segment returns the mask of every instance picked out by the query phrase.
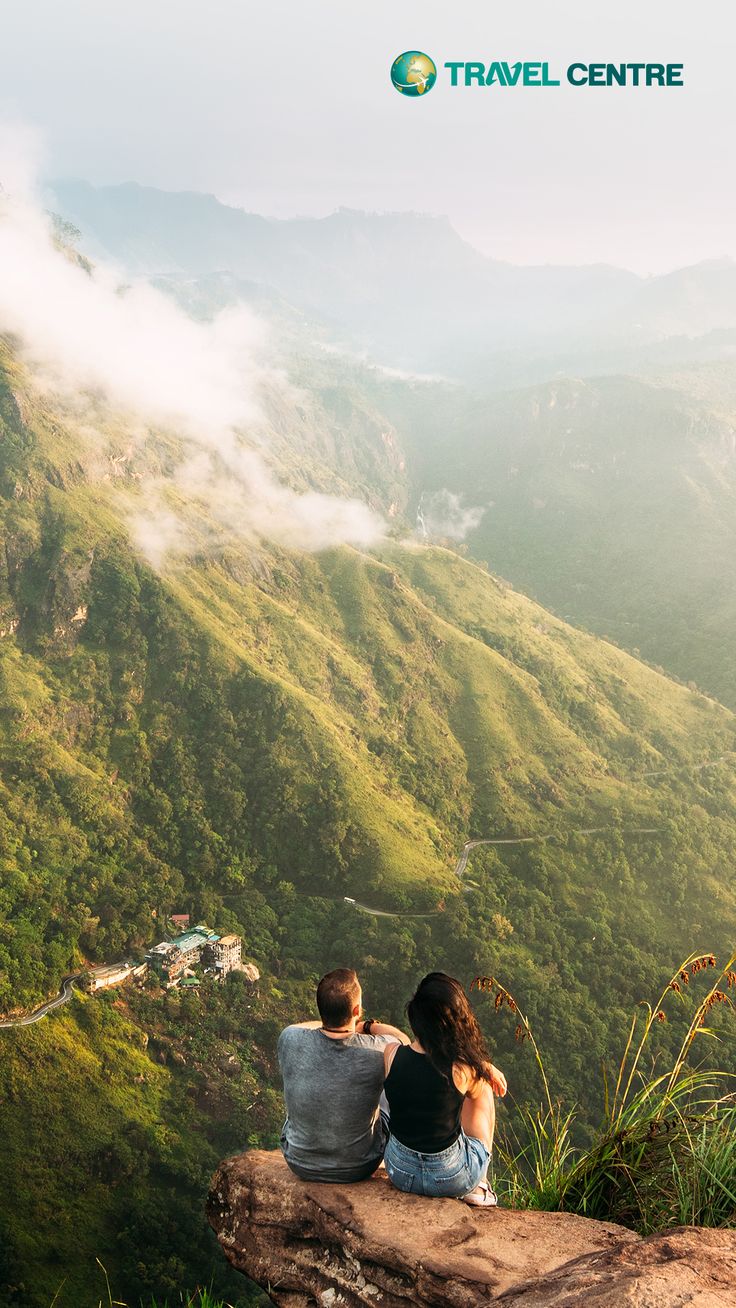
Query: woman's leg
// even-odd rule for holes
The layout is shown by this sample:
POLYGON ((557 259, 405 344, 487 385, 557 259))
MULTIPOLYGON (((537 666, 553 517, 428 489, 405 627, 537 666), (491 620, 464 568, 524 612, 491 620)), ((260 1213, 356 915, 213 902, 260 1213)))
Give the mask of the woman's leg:
POLYGON ((495 1125, 495 1101, 493 1092, 489 1084, 483 1080, 480 1086, 478 1095, 474 1098, 467 1095, 463 1105, 461 1117, 461 1124, 465 1134, 481 1140, 488 1150, 492 1152, 493 1140, 495 1125))

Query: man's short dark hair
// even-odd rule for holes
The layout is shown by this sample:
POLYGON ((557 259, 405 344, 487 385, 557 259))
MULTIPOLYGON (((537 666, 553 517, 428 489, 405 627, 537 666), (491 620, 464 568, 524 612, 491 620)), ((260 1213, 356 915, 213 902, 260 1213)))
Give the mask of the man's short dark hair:
POLYGON ((317 988, 317 1007, 324 1026, 335 1029, 350 1024, 360 988, 357 975, 354 970, 341 968, 332 971, 323 976, 317 988))

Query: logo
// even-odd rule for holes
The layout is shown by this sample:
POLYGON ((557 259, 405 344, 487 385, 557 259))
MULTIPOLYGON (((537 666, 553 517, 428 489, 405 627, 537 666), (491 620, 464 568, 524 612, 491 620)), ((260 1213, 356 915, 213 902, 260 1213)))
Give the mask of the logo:
MULTIPOLYGON (((450 60, 441 65, 449 74, 449 85, 453 88, 491 87, 508 88, 561 87, 563 70, 567 84, 573 87, 654 88, 682 87, 685 83, 683 63, 572 63, 566 69, 556 68, 548 61, 494 60, 487 64, 480 61, 450 60)), ((410 50, 398 55, 392 63, 390 73, 393 86, 402 95, 413 97, 422 96, 434 87, 438 76, 437 64, 427 54, 417 50, 410 50)))
POLYGON ((391 81, 396 90, 404 95, 414 97, 423 95, 434 87, 437 77, 437 69, 433 60, 423 52, 414 50, 405 52, 396 57, 391 67, 391 81))

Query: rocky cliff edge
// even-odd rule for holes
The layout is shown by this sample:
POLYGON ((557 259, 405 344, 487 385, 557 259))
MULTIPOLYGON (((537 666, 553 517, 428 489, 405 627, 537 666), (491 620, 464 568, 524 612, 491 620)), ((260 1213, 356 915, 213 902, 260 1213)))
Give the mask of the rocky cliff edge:
POLYGON ((400 1194, 391 1187, 382 1171, 361 1185, 306 1184, 291 1175, 279 1154, 254 1151, 225 1160, 214 1176, 208 1202, 208 1218, 231 1264, 265 1288, 274 1303, 285 1308, 345 1308, 405 1308, 410 1305, 468 1308, 495 1303, 521 1308, 736 1308, 736 1231, 683 1228, 644 1239, 622 1227, 567 1214, 504 1209, 477 1211, 460 1202, 400 1194))

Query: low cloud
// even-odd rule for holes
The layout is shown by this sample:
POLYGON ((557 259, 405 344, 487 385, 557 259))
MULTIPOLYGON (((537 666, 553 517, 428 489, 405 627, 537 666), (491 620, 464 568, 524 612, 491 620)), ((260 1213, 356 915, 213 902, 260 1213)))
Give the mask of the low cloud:
POLYGON ((423 494, 417 510, 417 534, 423 539, 431 540, 446 539, 461 541, 478 526, 485 512, 485 506, 464 507, 461 496, 446 489, 435 492, 423 494))
POLYGON ((345 542, 366 547, 378 542, 384 529, 381 520, 362 502, 313 493, 298 493, 281 484, 261 453, 249 447, 243 437, 263 441, 263 421, 259 398, 261 383, 275 378, 263 361, 264 328, 246 307, 228 308, 209 323, 194 322, 165 295, 146 283, 125 284, 117 270, 100 264, 91 269, 61 246, 53 221, 43 210, 34 182, 40 150, 32 135, 20 129, 0 129, 0 332, 14 336, 37 384, 89 426, 89 414, 105 407, 134 434, 149 427, 168 429, 185 443, 185 461, 171 477, 144 480, 138 489, 141 507, 134 515, 134 537, 157 567, 169 556, 186 552, 192 543, 183 518, 170 504, 171 490, 190 493, 205 504, 226 538, 266 538, 292 548, 315 550, 345 542))

